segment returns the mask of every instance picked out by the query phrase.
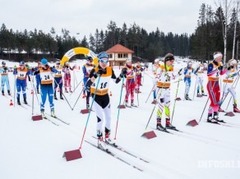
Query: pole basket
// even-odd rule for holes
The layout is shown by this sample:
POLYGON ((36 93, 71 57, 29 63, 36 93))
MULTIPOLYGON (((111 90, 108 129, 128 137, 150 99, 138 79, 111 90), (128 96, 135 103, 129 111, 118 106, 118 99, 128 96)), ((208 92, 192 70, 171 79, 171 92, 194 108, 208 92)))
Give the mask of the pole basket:
POLYGON ((174 100, 179 101, 181 101, 181 99, 182 98, 178 97, 174 100))
POLYGON ((150 132, 146 132, 142 134, 142 137, 145 137, 147 139, 151 139, 157 137, 157 136, 154 131, 148 131, 150 132))
POLYGON ((157 104, 157 100, 153 100, 151 104, 157 104))
POLYGON ((32 118, 33 121, 38 121, 43 119, 42 116, 43 115, 36 115, 32 116, 32 118))
POLYGON ((232 112, 226 112, 225 116, 228 116, 231 117, 236 115, 232 112))
POLYGON ((194 119, 190 121, 185 125, 189 126, 194 127, 198 125, 198 122, 194 119))
POLYGON ((119 105, 118 108, 123 109, 127 108, 124 106, 126 105, 121 104, 123 105, 119 105))
POLYGON ((73 150, 64 152, 63 157, 64 158, 66 158, 66 161, 76 160, 77 159, 82 158, 82 157, 81 153, 79 149, 75 149, 77 150, 73 150))
POLYGON ((80 112, 80 113, 85 114, 89 113, 91 111, 88 109, 82 109, 80 112))

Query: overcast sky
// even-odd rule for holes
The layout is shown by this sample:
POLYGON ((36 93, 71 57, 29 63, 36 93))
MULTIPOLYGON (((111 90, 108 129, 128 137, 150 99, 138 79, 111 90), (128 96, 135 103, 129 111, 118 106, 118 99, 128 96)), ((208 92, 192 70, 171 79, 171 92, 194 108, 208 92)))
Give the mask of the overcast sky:
POLYGON ((8 29, 23 31, 25 28, 29 31, 34 29, 41 30, 45 32, 50 32, 51 27, 54 27, 57 33, 60 34, 62 28, 66 29, 70 31, 70 35, 81 39, 85 34, 88 39, 90 33, 94 34, 96 29, 102 30, 106 30, 108 25, 111 20, 115 22, 120 29, 125 21, 128 27, 135 23, 149 32, 154 31, 158 28, 165 33, 170 32, 181 34, 182 33, 192 34, 197 26, 197 22, 199 15, 199 10, 202 3, 210 5, 215 11, 216 7, 214 0, 130 0, 126 1, 120 0, 42 0, 0 0, 1 7, 0 10, 0 24, 4 23, 8 29))

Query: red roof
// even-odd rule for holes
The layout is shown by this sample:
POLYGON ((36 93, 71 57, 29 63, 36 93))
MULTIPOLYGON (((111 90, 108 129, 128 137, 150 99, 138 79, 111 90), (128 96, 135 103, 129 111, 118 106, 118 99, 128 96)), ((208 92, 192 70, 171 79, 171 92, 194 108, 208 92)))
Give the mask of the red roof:
POLYGON ((127 48, 120 44, 117 44, 107 50, 106 52, 109 53, 133 53, 135 52, 127 48))

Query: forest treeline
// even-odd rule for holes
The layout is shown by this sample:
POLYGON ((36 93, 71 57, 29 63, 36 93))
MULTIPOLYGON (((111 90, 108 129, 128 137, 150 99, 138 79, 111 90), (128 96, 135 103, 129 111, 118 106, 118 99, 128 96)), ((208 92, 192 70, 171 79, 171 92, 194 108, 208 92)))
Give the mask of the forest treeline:
MULTIPOLYGON (((202 4, 199 11, 199 17, 197 21, 197 26, 193 34, 173 34, 172 32, 166 33, 162 32, 158 27, 155 31, 149 32, 135 23, 129 26, 125 23, 119 28, 115 22, 111 20, 107 26, 106 30, 98 29, 87 37, 86 34, 82 39, 78 39, 74 36, 70 36, 70 31, 66 29, 62 29, 60 35, 56 33, 54 27, 51 28, 50 32, 46 33, 41 30, 34 29, 33 31, 29 31, 26 29, 23 31, 15 31, 10 28, 10 29, 3 23, 0 29, 0 58, 3 59, 19 60, 23 59, 30 60, 38 60, 42 57, 45 57, 53 59, 60 58, 69 50, 79 46, 88 48, 97 53, 101 51, 106 50, 118 43, 119 43, 134 51, 134 56, 145 61, 152 61, 157 57, 163 56, 167 53, 170 52, 177 56, 186 57, 204 61, 211 60, 213 51, 223 51, 224 47, 223 38, 223 25, 226 21, 224 16, 223 9, 219 6, 214 12, 210 5, 202 4)), ((237 18, 236 8, 232 8, 231 17, 229 21, 227 35, 227 59, 231 58, 232 54, 234 33, 234 24, 237 18)), ((237 19, 236 42, 239 40, 239 22, 237 19)), ((238 43, 236 43, 235 48, 236 58, 238 58, 238 43)))

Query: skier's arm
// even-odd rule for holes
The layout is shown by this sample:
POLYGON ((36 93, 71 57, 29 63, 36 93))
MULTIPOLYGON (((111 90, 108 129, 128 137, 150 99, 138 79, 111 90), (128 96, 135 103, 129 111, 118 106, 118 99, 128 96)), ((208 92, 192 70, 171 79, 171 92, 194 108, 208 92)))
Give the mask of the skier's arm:
POLYGON ((14 68, 13 75, 17 75, 17 68, 14 68))
POLYGON ((119 76, 120 77, 116 77, 116 76, 113 69, 112 70, 112 74, 111 78, 114 79, 115 79, 115 83, 119 83, 120 82, 123 77, 124 79, 125 74, 126 76, 126 71, 124 71, 122 70, 119 76))
POLYGON ((84 67, 83 65, 82 70, 84 77, 88 77, 89 75, 87 71, 85 65, 84 67))
POLYGON ((207 76, 211 76, 218 72, 220 70, 217 69, 213 70, 213 64, 209 64, 208 67, 207 72, 207 76))

